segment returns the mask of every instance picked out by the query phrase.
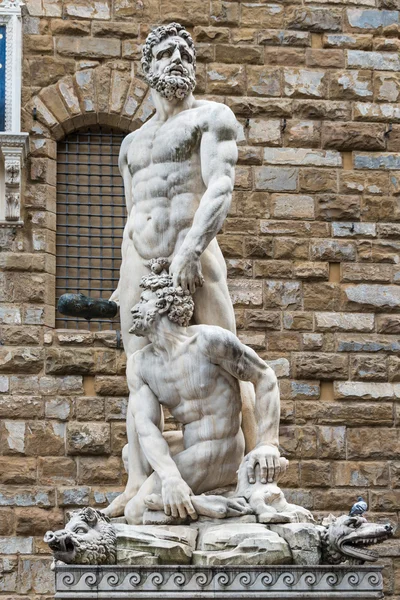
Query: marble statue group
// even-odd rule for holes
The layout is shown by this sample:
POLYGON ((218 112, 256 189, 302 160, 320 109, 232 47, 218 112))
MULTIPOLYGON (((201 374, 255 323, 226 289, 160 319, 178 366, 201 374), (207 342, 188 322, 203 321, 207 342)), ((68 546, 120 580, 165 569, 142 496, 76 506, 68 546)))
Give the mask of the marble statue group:
MULTIPOLYGON (((329 522, 318 531, 310 511, 288 502, 277 484, 288 463, 279 453, 280 403, 278 381, 272 368, 237 338, 234 312, 228 289, 225 261, 216 239, 230 207, 237 156, 237 122, 231 110, 222 103, 194 99, 196 52, 191 35, 179 24, 173 23, 158 27, 150 33, 143 48, 142 69, 151 90, 156 113, 141 127, 124 138, 118 163, 123 178, 128 216, 122 240, 122 260, 119 284, 111 299, 119 304, 122 335, 126 354, 129 397, 127 416, 127 444, 123 454, 128 474, 126 489, 101 512, 88 508, 74 513, 64 532, 46 534, 46 540, 59 560, 101 564, 117 561, 115 550, 109 559, 102 538, 112 539, 111 519, 123 516, 132 532, 124 531, 121 539, 134 535, 138 546, 154 543, 155 532, 149 533, 145 526, 156 526, 163 541, 159 548, 165 548, 165 527, 170 527, 168 541, 175 538, 192 540, 190 525, 199 518, 226 524, 219 539, 214 530, 202 539, 206 549, 198 552, 198 560, 243 560, 243 543, 251 537, 250 547, 258 549, 256 564, 278 564, 295 561, 299 540, 291 551, 284 524, 303 527, 303 564, 320 564, 322 547, 340 562, 347 556, 361 556, 356 547, 372 537, 371 528, 360 516, 329 522), (210 558, 211 549, 229 547, 229 539, 242 548, 234 557, 210 558), (167 408, 179 427, 176 431, 163 432, 163 409, 167 408), (90 558, 93 544, 100 546, 99 559, 90 558), (281 550, 271 558, 271 550, 280 538, 281 550)), ((373 530, 375 542, 386 539, 392 532, 379 525, 373 530)))
POLYGON ((231 110, 223 104, 194 99, 196 54, 192 38, 181 25, 173 23, 155 29, 148 37, 143 49, 142 69, 150 86, 156 110, 154 116, 139 129, 126 137, 121 148, 119 163, 124 182, 128 216, 123 238, 120 282, 111 299, 119 302, 123 340, 128 359, 127 376, 130 391, 127 422, 128 444, 128 482, 125 490, 105 511, 110 516, 124 515, 130 524, 142 523, 145 509, 163 509, 166 516, 182 518, 221 511, 224 515, 245 514, 250 508, 240 499, 207 498, 204 493, 235 484, 239 467, 246 469, 248 484, 254 483, 257 475, 262 483, 274 483, 284 465, 278 451, 279 393, 274 371, 236 338, 234 312, 228 291, 224 259, 215 237, 222 225, 229 209, 234 182, 234 169, 237 158, 236 136, 237 122, 231 110), (167 407, 183 429, 174 436, 162 436, 162 406, 167 407))

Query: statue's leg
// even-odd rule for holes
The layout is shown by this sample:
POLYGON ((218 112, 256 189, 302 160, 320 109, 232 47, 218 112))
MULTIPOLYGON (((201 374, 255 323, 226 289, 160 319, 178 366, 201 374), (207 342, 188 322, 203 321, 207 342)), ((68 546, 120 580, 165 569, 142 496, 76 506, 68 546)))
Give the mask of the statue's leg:
MULTIPOLYGON (((124 245, 124 256, 121 267, 119 290, 120 296, 120 311, 121 329, 124 347, 127 358, 127 371, 129 367, 129 357, 149 343, 147 339, 130 334, 129 330, 132 325, 131 308, 139 301, 141 292, 140 283, 142 276, 148 274, 149 270, 137 253, 132 243, 124 245)), ((127 419, 128 457, 128 481, 124 492, 112 501, 104 511, 109 517, 115 517, 123 515, 126 504, 137 492, 152 471, 141 450, 133 416, 128 404, 127 419)))
MULTIPOLYGON (((214 238, 200 259, 204 278, 204 283, 202 287, 198 288, 194 296, 195 306, 194 318, 196 323, 219 326, 236 333, 235 315, 228 288, 226 274, 226 265, 221 251, 216 240, 214 238)), ((242 427, 246 443, 245 452, 247 453, 255 447, 257 436, 257 426, 254 413, 255 405, 255 395, 253 383, 241 381, 240 386, 242 402, 242 427)))
MULTIPOLYGON (((230 439, 208 441, 199 443, 178 453, 173 458, 184 480, 192 490, 195 495, 232 484, 236 479, 236 474, 243 452, 243 438, 241 433, 230 439)), ((148 506, 145 500, 152 494, 161 495, 161 483, 157 474, 153 473, 144 483, 136 495, 130 500, 125 509, 125 516, 129 524, 143 524, 143 515, 148 506)), ((215 505, 215 496, 210 498, 210 508, 221 508, 215 505)))

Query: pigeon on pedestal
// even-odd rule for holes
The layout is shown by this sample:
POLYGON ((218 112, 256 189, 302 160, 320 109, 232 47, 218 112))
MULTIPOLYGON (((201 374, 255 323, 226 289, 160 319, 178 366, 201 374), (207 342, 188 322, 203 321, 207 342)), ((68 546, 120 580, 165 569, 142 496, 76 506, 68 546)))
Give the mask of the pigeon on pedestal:
POLYGON ((368 507, 368 506, 364 499, 360 496, 359 496, 356 503, 351 507, 349 514, 351 516, 361 516, 367 511, 368 507))

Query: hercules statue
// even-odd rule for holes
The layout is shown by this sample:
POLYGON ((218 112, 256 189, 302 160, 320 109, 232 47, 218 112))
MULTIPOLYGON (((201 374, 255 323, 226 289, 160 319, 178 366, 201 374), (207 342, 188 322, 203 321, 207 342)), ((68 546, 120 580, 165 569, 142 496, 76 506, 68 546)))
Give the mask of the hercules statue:
MULTIPOLYGON (((236 133, 237 122, 231 110, 223 104, 194 98, 196 55, 193 41, 188 32, 178 23, 155 28, 149 35, 143 48, 142 68, 152 92, 156 113, 140 129, 129 134, 122 143, 119 160, 120 171, 123 177, 128 215, 123 237, 120 282, 111 299, 119 303, 123 342, 128 359, 148 343, 148 338, 128 334, 131 323, 131 309, 139 300, 141 278, 149 273, 147 265, 149 259, 164 257, 168 263, 174 286, 192 292, 195 304, 194 322, 200 324, 217 325, 235 334, 235 317, 227 286, 225 261, 215 237, 222 225, 229 210, 234 182, 234 169, 237 159, 236 133)), ((123 515, 126 504, 137 492, 152 470, 140 449, 134 415, 128 409, 127 428, 129 451, 129 476, 125 491, 106 509, 109 516, 123 515)), ((243 429, 247 450, 251 450, 256 442, 256 430, 254 417, 254 390, 251 384, 241 382, 243 429)))

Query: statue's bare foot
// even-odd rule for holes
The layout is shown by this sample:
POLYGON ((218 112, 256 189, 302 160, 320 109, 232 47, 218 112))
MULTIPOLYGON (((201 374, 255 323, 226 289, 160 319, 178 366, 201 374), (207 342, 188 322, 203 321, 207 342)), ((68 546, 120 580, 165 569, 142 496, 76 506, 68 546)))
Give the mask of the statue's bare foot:
POLYGON ((109 505, 109 506, 102 510, 103 514, 104 514, 110 518, 114 518, 119 517, 124 515, 124 511, 126 506, 131 499, 136 495, 136 491, 130 492, 126 490, 115 498, 109 505))

